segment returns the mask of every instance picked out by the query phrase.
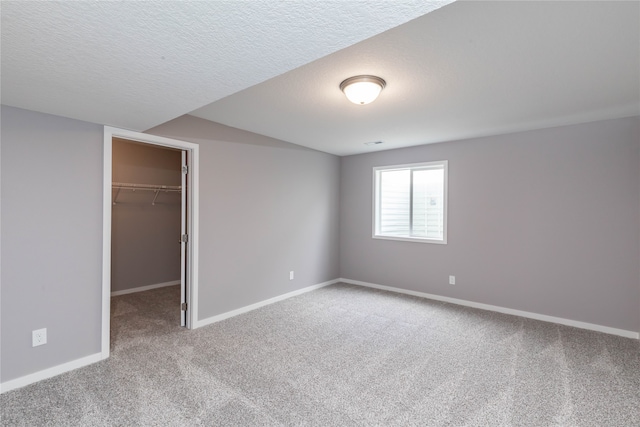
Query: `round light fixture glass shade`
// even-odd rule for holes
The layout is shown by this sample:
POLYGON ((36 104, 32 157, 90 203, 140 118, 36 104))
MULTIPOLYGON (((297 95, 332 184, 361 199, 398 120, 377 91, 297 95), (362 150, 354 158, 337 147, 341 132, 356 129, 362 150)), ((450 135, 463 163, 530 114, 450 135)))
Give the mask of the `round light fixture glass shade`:
POLYGON ((368 104, 375 100, 386 85, 386 82, 381 78, 369 75, 362 75, 348 78, 340 84, 340 88, 351 102, 355 104, 362 105, 368 104))

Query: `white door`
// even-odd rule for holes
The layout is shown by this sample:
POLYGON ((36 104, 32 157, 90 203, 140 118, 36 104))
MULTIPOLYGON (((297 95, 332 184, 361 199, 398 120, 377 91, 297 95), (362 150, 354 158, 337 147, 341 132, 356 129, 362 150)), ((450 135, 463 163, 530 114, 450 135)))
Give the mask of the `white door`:
POLYGON ((181 192, 181 234, 180 238, 181 252, 181 257, 180 261, 181 265, 181 274, 180 278, 181 290, 181 303, 180 307, 181 313, 181 326, 186 326, 187 311, 189 308, 187 302, 187 276, 188 272, 187 265, 188 234, 187 227, 187 206, 188 174, 187 151, 183 149, 182 153, 181 192))

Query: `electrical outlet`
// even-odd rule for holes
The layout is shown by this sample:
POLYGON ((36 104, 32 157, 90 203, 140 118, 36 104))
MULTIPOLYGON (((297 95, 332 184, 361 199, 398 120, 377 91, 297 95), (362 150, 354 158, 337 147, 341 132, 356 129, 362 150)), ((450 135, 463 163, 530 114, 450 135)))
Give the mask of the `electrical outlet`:
POLYGON ((289 280, 294 280, 294 271, 290 271, 289 276, 289 280))
POLYGON ((47 343, 47 330, 48 329, 45 328, 41 329, 32 331, 32 347, 43 345, 47 343))
POLYGON ((451 275, 449 277, 449 284, 451 285, 455 285, 455 276, 451 275))

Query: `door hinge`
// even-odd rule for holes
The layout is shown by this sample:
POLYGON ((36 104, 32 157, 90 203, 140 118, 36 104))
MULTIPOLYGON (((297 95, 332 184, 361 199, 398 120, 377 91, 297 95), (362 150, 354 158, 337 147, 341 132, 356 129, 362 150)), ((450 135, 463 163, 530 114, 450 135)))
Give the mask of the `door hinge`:
POLYGON ((181 242, 186 243, 188 242, 188 234, 182 234, 181 237, 181 242))
POLYGON ((183 311, 187 311, 188 304, 185 302, 186 303, 181 303, 181 310, 183 311))
POLYGON ((182 173, 184 174, 188 174, 188 165, 183 165, 182 168, 182 173))

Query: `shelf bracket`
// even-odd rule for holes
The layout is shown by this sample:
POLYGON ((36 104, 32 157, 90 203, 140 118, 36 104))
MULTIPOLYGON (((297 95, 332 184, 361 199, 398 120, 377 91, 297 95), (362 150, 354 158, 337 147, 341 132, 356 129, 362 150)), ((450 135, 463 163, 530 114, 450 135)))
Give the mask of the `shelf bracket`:
POLYGON ((116 205, 117 204, 117 200, 120 190, 120 188, 117 188, 117 190, 113 200, 113 205, 116 205))

